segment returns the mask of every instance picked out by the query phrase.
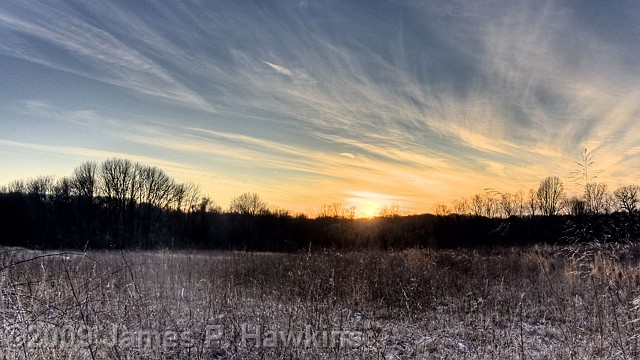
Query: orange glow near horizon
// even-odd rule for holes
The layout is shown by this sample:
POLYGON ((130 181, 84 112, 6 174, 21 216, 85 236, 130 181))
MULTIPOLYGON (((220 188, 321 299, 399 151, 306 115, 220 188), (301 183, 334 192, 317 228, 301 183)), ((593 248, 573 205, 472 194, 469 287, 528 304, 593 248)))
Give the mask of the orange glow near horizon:
POLYGON ((380 210, 387 204, 393 201, 397 197, 377 193, 360 191, 351 192, 349 197, 345 199, 349 205, 355 207, 355 218, 367 218, 371 219, 380 214, 380 210))
POLYGON ((356 208, 356 218, 364 218, 369 219, 373 218, 379 214, 379 206, 375 205, 368 205, 361 208, 356 208))

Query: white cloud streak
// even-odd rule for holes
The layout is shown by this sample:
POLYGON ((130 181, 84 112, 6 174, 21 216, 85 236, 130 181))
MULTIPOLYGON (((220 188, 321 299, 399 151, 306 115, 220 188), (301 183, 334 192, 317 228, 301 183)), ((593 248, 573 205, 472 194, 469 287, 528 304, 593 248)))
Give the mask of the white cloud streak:
POLYGON ((262 62, 264 63, 273 69, 277 72, 284 75, 289 76, 293 76, 293 74, 290 70, 283 66, 275 64, 265 61, 262 62))
POLYGON ((34 37, 66 52, 76 60, 85 64, 84 69, 73 67, 70 63, 55 59, 42 49, 9 44, 0 45, 0 52, 18 58, 132 90, 140 94, 156 97, 168 101, 181 103, 207 111, 213 111, 214 107, 204 99, 180 83, 164 68, 132 47, 124 43, 108 32, 91 24, 64 7, 55 6, 48 2, 25 2, 23 12, 26 16, 21 16, 0 10, 0 27, 6 28, 16 34, 34 37))

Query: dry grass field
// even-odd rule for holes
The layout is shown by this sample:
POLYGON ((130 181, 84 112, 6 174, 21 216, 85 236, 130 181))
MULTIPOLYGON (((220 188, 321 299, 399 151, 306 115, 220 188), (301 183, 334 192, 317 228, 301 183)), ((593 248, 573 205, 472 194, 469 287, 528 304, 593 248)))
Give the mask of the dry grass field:
POLYGON ((386 359, 613 359, 634 359, 639 357, 640 313, 640 245, 596 245, 576 247, 542 247, 482 250, 411 250, 399 252, 315 252, 291 254, 200 252, 114 252, 56 253, 4 248, 0 253, 0 314, 3 325, 0 335, 0 354, 7 359, 386 359))

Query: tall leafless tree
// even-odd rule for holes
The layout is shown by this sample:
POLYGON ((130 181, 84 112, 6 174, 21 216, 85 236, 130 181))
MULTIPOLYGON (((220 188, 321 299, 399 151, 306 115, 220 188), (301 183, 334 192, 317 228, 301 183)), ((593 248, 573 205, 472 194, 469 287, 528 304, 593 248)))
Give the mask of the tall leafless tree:
POLYGON ((608 212, 608 205, 607 201, 608 199, 607 188, 606 184, 602 183, 587 183, 585 186, 585 192, 584 197, 586 205, 587 211, 588 212, 593 214, 604 213, 608 212))
POLYGON ((27 180, 26 185, 26 192, 30 195, 44 200, 44 199, 53 194, 55 180, 53 176, 41 176, 27 180))
POLYGON ((191 182, 188 182, 183 184, 176 184, 174 188, 174 208, 179 211, 183 212, 196 211, 199 200, 200 189, 197 185, 191 182))
POLYGON ((322 218, 338 218, 353 219, 355 216, 355 207, 349 207, 337 202, 327 204, 323 204, 315 217, 322 218))
POLYGON ((101 164, 100 171, 100 187, 101 191, 108 199, 116 202, 118 206, 123 206, 129 199, 135 199, 134 193, 136 187, 135 183, 136 181, 135 176, 136 176, 134 164, 130 160, 114 158, 106 160, 101 164))
POLYGON ((508 218, 516 214, 517 209, 516 208, 517 204, 515 200, 513 195, 509 193, 501 193, 498 200, 499 202, 500 209, 503 215, 508 218))
POLYGON ((70 202, 72 197, 72 183, 69 177, 63 177, 58 179, 53 188, 54 197, 57 201, 70 202))
POLYGON ((472 214, 476 216, 483 216, 484 214, 485 207, 484 202, 484 198, 481 194, 477 194, 472 197, 470 206, 472 214))
POLYGON ((525 215, 527 211, 527 205, 524 192, 520 189, 518 192, 513 195, 513 200, 514 202, 516 215, 520 216, 521 217, 525 215))
POLYGON ((3 192, 8 193, 26 193, 27 191, 27 186, 25 181, 21 179, 17 180, 14 180, 4 187, 3 192))
POLYGON ((82 197, 86 199, 93 199, 96 194, 98 185, 97 174, 97 164, 91 161, 87 161, 74 169, 73 174, 70 180, 74 195, 82 197))
POLYGON ((454 200, 454 201, 452 205, 453 211, 455 213, 461 215, 466 215, 470 213, 470 208, 469 201, 465 198, 460 198, 462 199, 454 200))
POLYGON ((121 249, 124 245, 125 237, 130 233, 133 227, 133 221, 135 214, 135 203, 137 188, 135 166, 130 160, 124 159, 113 158, 104 161, 101 165, 99 171, 100 186, 101 192, 106 199, 107 205, 108 216, 112 225, 116 230, 112 235, 116 237, 117 244, 121 249))
POLYGON ((556 215, 559 211, 564 192, 564 187, 560 179, 556 176, 551 176, 544 179, 540 184, 536 194, 542 213, 548 216, 556 215))
POLYGON ((438 202, 433 205, 433 211, 436 216, 446 216, 451 214, 451 209, 445 204, 438 202))
POLYGON ((258 194, 254 193, 245 193, 241 195, 232 199, 230 206, 230 212, 235 213, 254 216, 257 215, 262 215, 268 213, 268 207, 266 203, 260 198, 258 194))
POLYGON ((627 185, 619 188, 614 192, 614 196, 616 200, 618 209, 625 211, 629 213, 635 213, 638 209, 638 205, 640 201, 639 197, 640 195, 640 187, 636 185, 627 185))
POLYGON ((401 216, 403 212, 399 204, 388 204, 388 205, 381 206, 383 207, 379 210, 379 216, 387 218, 395 218, 401 216))
POLYGON ((136 184, 137 190, 134 192, 138 194, 137 204, 143 204, 162 209, 168 208, 176 196, 174 180, 170 177, 162 170, 156 167, 135 164, 136 180, 136 184))

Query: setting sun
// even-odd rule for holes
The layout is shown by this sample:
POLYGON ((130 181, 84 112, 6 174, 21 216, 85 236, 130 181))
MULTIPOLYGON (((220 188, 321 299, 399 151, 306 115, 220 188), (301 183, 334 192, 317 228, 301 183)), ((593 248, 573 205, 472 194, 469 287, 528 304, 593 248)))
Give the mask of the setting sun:
POLYGON ((380 207, 375 205, 368 205, 360 209, 356 208, 356 217, 359 218, 372 218, 378 215, 380 207))
POLYGON ((380 210, 388 204, 393 202, 396 197, 390 195, 368 192, 359 191, 350 193, 350 196, 346 200, 350 205, 355 207, 355 216, 358 218, 372 218, 380 214, 380 210))

